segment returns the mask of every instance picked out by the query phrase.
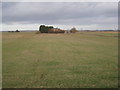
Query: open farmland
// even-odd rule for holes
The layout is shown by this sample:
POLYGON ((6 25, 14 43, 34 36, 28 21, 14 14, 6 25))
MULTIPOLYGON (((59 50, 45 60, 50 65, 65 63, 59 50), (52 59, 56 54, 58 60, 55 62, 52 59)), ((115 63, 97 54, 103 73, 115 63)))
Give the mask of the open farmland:
POLYGON ((3 81, 3 88, 11 88, 9 87, 18 88, 71 88, 113 88, 118 87, 118 38, 116 37, 106 37, 97 35, 95 34, 100 34, 102 33, 94 32, 84 32, 72 34, 35 34, 35 32, 25 32, 13 33, 3 32, 2 37, 3 38, 2 45, 3 43, 2 50, 2 55, 3 77, 2 75, 3 81))

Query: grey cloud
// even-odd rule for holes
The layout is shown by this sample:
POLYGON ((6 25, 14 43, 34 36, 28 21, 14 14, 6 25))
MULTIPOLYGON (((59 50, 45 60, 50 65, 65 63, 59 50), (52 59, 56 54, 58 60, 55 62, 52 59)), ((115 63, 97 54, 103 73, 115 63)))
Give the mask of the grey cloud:
POLYGON ((3 12, 2 16, 4 25, 5 24, 14 24, 18 23, 23 24, 30 24, 34 23, 39 24, 43 23, 46 24, 75 24, 79 25, 83 24, 87 25, 92 24, 116 24, 117 22, 117 3, 110 2, 108 3, 102 3, 88 2, 90 3, 82 2, 74 2, 76 3, 70 2, 63 3, 57 2, 39 2, 35 3, 31 2, 32 3, 28 2, 14 3, 13 2, 9 3, 5 3, 5 1, 2 5, 3 12))

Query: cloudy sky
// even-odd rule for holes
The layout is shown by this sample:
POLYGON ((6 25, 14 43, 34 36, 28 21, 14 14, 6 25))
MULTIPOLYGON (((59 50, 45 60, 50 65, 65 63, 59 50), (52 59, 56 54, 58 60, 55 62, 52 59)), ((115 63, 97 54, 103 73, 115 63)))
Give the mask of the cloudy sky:
POLYGON ((0 7, 2 7, 2 30, 17 30, 15 29, 22 30, 38 30, 39 25, 43 24, 48 25, 52 25, 57 28, 57 27, 63 29, 70 29, 73 27, 75 27, 80 30, 83 29, 83 30, 88 29, 92 29, 96 30, 103 29, 117 29, 118 19, 118 3, 116 2, 2 2, 2 5, 1 3, 0 7))

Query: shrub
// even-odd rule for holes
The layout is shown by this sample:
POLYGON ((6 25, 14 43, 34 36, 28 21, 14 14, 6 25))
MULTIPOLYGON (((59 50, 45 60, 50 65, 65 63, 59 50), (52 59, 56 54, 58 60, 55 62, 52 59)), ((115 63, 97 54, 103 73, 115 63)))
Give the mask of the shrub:
POLYGON ((75 30, 77 29, 73 27, 70 31, 71 33, 75 33, 79 31, 75 30))
POLYGON ((17 32, 21 32, 18 30, 14 31, 17 32))

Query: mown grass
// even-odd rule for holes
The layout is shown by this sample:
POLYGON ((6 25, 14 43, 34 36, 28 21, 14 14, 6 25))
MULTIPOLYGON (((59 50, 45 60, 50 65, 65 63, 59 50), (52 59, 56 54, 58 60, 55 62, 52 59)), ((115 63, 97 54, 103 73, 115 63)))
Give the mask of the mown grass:
POLYGON ((12 87, 17 88, 71 88, 113 88, 118 87, 118 38, 116 37, 105 37, 92 35, 84 34, 87 32, 72 34, 35 34, 35 32, 28 32, 12 33, 4 32, 3 35, 2 49, 3 59, 3 87, 6 88, 12 87))
POLYGON ((2 89, 2 32, 0 32, 0 89, 2 89))
POLYGON ((116 32, 87 32, 83 34, 87 34, 91 35, 89 34, 95 35, 104 36, 108 36, 113 37, 113 36, 117 37, 120 36, 120 33, 116 32))

